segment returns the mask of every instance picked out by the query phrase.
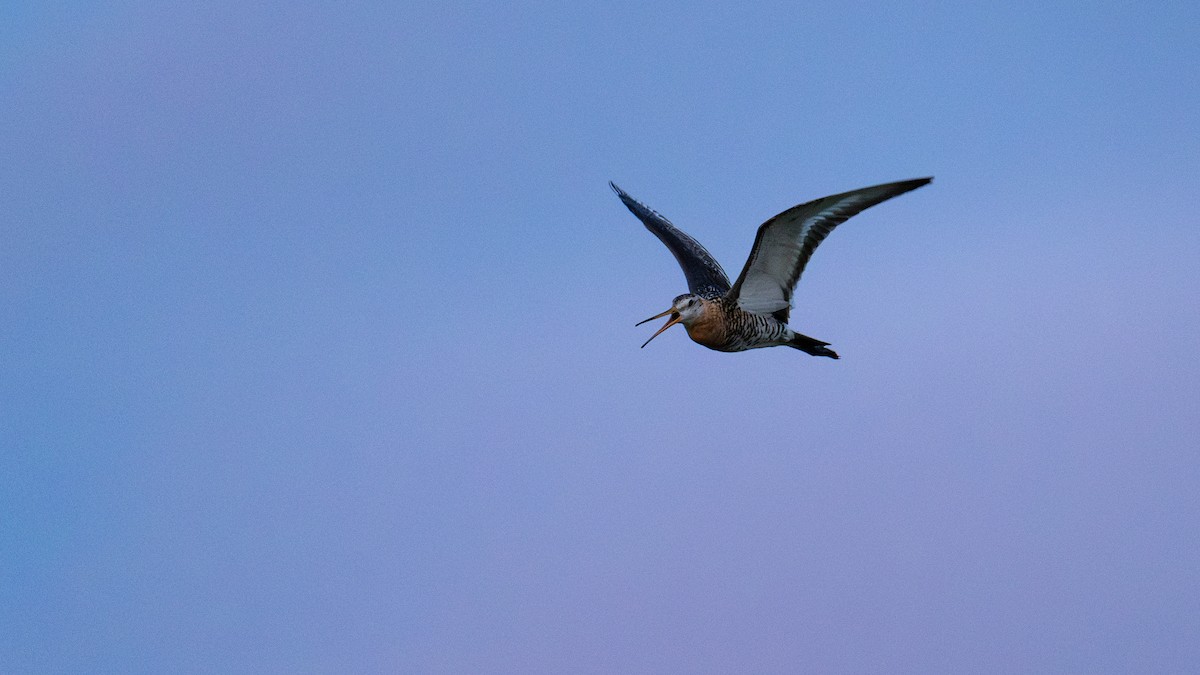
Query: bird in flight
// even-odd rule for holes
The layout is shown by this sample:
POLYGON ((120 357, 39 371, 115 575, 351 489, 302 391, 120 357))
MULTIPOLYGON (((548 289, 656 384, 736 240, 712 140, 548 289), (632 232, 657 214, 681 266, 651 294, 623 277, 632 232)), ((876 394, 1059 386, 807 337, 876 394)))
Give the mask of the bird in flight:
POLYGON ((683 270, 690 291, 675 298, 670 308, 636 325, 669 315, 669 319, 643 346, 672 326, 682 323, 693 341, 713 350, 731 352, 774 346, 789 346, 815 356, 840 358, 826 343, 793 331, 787 326, 794 287, 817 246, 838 225, 867 208, 930 183, 933 178, 921 178, 863 188, 818 199, 791 208, 762 223, 741 274, 732 286, 720 265, 699 242, 610 182, 610 186, 630 211, 671 251, 683 270))

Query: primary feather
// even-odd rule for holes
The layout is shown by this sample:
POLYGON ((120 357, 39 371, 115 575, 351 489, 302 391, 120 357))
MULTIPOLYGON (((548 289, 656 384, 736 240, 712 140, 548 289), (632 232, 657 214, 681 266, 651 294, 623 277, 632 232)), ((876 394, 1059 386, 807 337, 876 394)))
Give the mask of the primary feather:
POLYGON ((677 260, 685 275, 690 293, 707 298, 720 297, 728 292, 730 288, 728 277, 718 262, 701 244, 689 235, 675 227, 663 216, 638 201, 610 181, 610 186, 630 211, 642 221, 646 228, 665 244, 677 260))
POLYGON ((727 294, 728 298, 736 301, 741 309, 758 314, 771 315, 781 322, 787 323, 794 288, 816 248, 835 227, 865 209, 929 183, 932 178, 922 178, 868 187, 822 198, 793 207, 768 220, 759 227, 752 250, 739 277, 727 294))

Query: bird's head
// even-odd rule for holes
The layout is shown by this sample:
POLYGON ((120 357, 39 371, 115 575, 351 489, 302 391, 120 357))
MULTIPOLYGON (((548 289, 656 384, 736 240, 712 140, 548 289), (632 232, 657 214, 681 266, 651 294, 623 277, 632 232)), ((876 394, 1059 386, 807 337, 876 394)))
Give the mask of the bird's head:
POLYGON ((703 299, 693 294, 683 294, 674 299, 671 308, 636 324, 639 325, 664 316, 671 315, 667 323, 663 326, 642 345, 643 348, 656 337, 670 327, 678 323, 688 326, 703 313, 703 299))

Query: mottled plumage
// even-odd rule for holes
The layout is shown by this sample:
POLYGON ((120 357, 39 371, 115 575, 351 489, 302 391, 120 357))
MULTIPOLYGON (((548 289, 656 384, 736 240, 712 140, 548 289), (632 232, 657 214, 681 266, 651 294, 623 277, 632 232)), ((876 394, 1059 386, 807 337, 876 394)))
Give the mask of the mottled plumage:
POLYGON ((669 315, 671 319, 642 346, 676 323, 682 323, 694 341, 711 349, 730 352, 765 347, 786 345, 814 355, 839 358, 825 343, 795 332, 787 326, 793 291, 815 249, 836 226, 865 209, 929 183, 930 177, 868 187, 814 200, 789 209, 772 218, 759 227, 751 252, 737 281, 731 286, 721 266, 695 239, 675 227, 664 217, 634 199, 614 184, 609 184, 622 201, 672 253, 683 269, 690 293, 676 297, 671 308, 638 324, 669 315))
POLYGON ((730 291, 730 283, 726 274, 720 265, 708 251, 692 237, 673 226, 665 217, 642 204, 634 199, 610 181, 611 187, 627 207, 645 224, 646 228, 662 241, 673 254, 683 270, 691 293, 709 299, 719 297, 730 291))

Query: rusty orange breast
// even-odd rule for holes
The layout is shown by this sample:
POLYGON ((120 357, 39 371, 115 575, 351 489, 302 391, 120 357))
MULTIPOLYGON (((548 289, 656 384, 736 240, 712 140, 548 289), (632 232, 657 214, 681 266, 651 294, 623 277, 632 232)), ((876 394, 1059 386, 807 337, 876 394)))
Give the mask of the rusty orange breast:
POLYGON ((703 312, 700 317, 685 327, 690 337, 694 342, 715 350, 722 350, 728 342, 728 334, 724 315, 720 308, 708 303, 705 303, 703 312))

